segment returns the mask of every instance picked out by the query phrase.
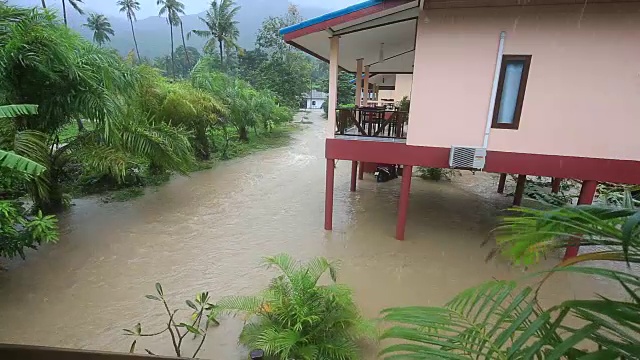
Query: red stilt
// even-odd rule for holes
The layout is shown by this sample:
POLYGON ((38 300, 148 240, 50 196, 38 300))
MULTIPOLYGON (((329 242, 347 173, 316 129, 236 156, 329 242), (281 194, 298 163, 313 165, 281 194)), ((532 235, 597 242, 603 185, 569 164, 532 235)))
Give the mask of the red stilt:
POLYGON ((359 180, 363 180, 364 170, 365 164, 367 163, 361 162, 360 161, 358 172, 358 178, 359 180))
MULTIPOLYGON (((578 205, 587 205, 591 204, 595 195, 598 183, 597 181, 589 180, 584 180, 581 189, 578 201, 578 205)), ((579 235, 572 237, 572 241, 573 245, 568 246, 565 253, 564 260, 577 256, 579 251, 580 243, 581 239, 579 235)))
POLYGON ((522 201, 523 196, 526 182, 526 175, 519 175, 517 181, 516 190, 514 196, 513 205, 516 206, 520 206, 522 201))
POLYGON ((505 173, 501 173, 500 176, 498 186, 497 193, 502 194, 504 193, 505 184, 507 176, 507 174, 505 173))
POLYGON ((352 161, 351 178, 350 190, 351 192, 355 192, 356 190, 357 176, 358 166, 358 162, 356 161, 352 161))
POLYGON ((326 167, 326 181, 325 204, 325 230, 332 230, 332 222, 333 202, 334 180, 334 159, 327 159, 326 167))
POLYGON ((552 189, 552 193, 557 193, 560 191, 560 187, 562 180, 562 178, 552 178, 552 185, 551 183, 552 189))
POLYGON ((410 188, 411 186, 411 182, 412 166, 408 165, 404 165, 403 170, 400 198, 398 208, 398 214, 396 232, 396 240, 404 240, 405 236, 406 219, 408 210, 410 188))

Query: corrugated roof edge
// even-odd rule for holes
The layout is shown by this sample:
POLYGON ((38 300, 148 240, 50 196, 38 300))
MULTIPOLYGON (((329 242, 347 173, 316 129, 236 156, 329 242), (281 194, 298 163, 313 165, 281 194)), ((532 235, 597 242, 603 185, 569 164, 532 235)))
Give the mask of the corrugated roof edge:
POLYGON ((313 25, 329 20, 357 11, 373 6, 377 5, 383 2, 385 0, 369 0, 364 2, 360 3, 332 12, 322 15, 318 17, 306 20, 302 22, 279 30, 280 35, 284 35, 313 25))

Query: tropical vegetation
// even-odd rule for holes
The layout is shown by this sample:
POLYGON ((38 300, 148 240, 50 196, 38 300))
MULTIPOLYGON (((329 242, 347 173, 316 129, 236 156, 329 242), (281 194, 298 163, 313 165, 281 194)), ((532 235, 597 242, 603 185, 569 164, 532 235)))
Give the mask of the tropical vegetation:
POLYGON ((359 359, 359 350, 358 341, 371 337, 374 333, 372 325, 363 318, 354 302, 351 290, 346 286, 336 283, 337 272, 336 264, 322 257, 314 258, 304 263, 295 260, 287 254, 280 254, 275 256, 265 258, 264 263, 269 268, 275 268, 279 273, 264 291, 254 296, 231 296, 220 299, 216 305, 216 312, 222 314, 242 314, 246 320, 239 341, 250 349, 262 349, 269 358, 285 360, 292 359, 359 359), (323 275, 327 275, 327 285, 320 285, 323 275))
POLYGON ((387 358, 490 359, 638 359, 640 352, 640 276, 630 267, 640 261, 640 211, 631 207, 633 199, 627 194, 626 208, 615 208, 599 206, 565 206, 548 210, 514 209, 515 214, 506 218, 497 230, 498 251, 512 259, 517 264, 525 265, 537 262, 552 251, 576 244, 576 234, 582 234, 582 246, 593 246, 593 251, 565 260, 553 269, 539 273, 540 281, 536 286, 526 286, 513 281, 493 280, 462 292, 443 307, 410 307, 386 309, 382 312, 383 318, 393 324, 382 334, 382 339, 393 339, 400 343, 388 346, 380 354, 387 358), (598 296, 594 299, 573 299, 549 306, 542 306, 537 295, 548 278, 559 272, 596 277, 619 284, 623 295, 616 297, 598 296))
MULTIPOLYGON (((204 161, 228 158, 247 151, 239 150, 271 143, 270 138, 284 139, 289 135, 280 129, 293 119, 293 111, 287 106, 296 100, 283 101, 279 95, 265 88, 259 90, 236 76, 222 73, 216 55, 201 56, 196 49, 182 46, 173 57, 186 59, 179 75, 170 68, 176 82, 162 76, 164 72, 130 56, 124 59, 111 49, 92 44, 65 26, 55 14, 43 8, 25 9, 0 3, 0 104, 14 104, 0 106, 0 163, 5 181, 0 182, 1 199, 14 201, 29 195, 34 203, 25 214, 15 203, 11 204, 24 219, 41 211, 46 216, 65 209, 70 200, 69 193, 88 193, 111 189, 138 188, 167 179, 172 172, 184 174, 208 166, 204 161)), ((102 16, 92 13, 89 21, 97 45, 104 45, 110 34, 102 16)), ((165 13, 174 24, 179 24, 180 5, 173 0, 167 0, 165 13)), ((119 4, 133 21, 137 3, 123 0, 119 4)), ((25 220, 15 216, 11 222, 21 229, 25 220)), ((5 256, 18 254, 0 249, 5 256)), ((6 239, 3 234, 0 248, 6 239)))

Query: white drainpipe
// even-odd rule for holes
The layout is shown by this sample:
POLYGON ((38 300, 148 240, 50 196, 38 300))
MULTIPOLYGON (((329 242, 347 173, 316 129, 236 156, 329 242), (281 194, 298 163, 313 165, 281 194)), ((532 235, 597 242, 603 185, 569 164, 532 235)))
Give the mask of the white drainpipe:
POLYGON ((491 130, 492 123, 495 107, 495 103, 497 95, 497 91, 504 50, 504 45, 506 34, 503 30, 500 34, 499 46, 495 70, 493 83, 487 119, 482 147, 486 149, 488 146, 489 137, 491 130))

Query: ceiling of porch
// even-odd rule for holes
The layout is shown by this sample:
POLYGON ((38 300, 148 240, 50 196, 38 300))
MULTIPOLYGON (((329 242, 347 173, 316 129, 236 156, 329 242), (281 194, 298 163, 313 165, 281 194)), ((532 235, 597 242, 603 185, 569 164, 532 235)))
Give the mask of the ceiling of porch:
POLYGON ((290 39, 289 43, 318 58, 328 61, 330 54, 330 36, 340 36, 339 66, 344 70, 351 72, 356 72, 357 59, 364 59, 364 65, 369 65, 371 73, 413 73, 415 43, 419 5, 419 1, 402 1, 401 5, 349 21, 333 25, 321 30, 309 33, 290 39))

